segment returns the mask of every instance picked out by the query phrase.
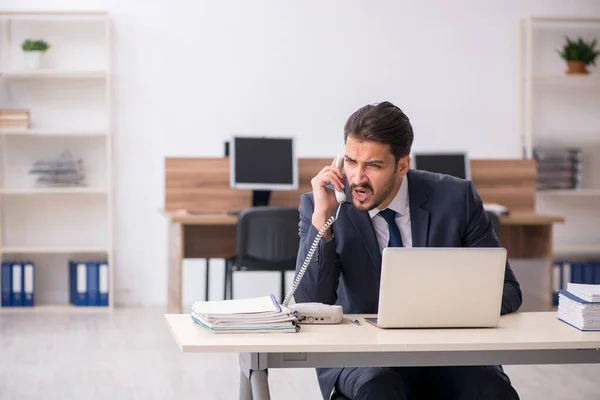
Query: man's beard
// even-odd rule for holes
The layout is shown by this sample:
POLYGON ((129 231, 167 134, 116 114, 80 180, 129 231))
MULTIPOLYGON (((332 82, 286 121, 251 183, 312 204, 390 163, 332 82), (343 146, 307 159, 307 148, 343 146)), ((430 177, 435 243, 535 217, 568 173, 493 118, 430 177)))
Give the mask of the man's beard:
POLYGON ((381 203, 385 201, 388 196, 392 193, 395 184, 395 180, 391 179, 388 184, 380 191, 376 193, 373 189, 369 184, 361 185, 356 185, 352 184, 350 188, 352 194, 355 188, 362 188, 370 190, 372 199, 371 203, 361 204, 357 204, 355 199, 353 199, 353 205, 356 210, 361 211, 369 211, 373 209, 378 207, 381 203))

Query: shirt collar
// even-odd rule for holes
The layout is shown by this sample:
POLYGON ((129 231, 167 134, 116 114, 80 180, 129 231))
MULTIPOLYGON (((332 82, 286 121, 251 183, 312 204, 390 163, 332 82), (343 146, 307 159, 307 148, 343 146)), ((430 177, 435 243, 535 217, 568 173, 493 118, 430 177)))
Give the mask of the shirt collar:
MULTIPOLYGON (((402 180, 401 186, 398 192, 387 208, 391 209, 396 212, 403 217, 406 213, 408 208, 408 177, 409 176, 405 175, 402 180)), ((382 209, 375 208, 369 211, 369 215, 371 219, 379 213, 382 209)))

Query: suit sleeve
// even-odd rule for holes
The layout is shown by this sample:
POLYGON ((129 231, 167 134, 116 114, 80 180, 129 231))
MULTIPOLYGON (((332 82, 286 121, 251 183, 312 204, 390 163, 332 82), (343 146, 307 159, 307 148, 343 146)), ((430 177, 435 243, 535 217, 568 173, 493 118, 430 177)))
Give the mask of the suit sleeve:
MULTIPOLYGON (((328 304, 335 304, 337 297, 337 290, 340 274, 340 263, 335 247, 335 238, 327 242, 319 239, 310 262, 293 296, 296 302, 316 302, 328 304)), ((312 225, 312 216, 314 208, 313 200, 311 194, 302 194, 299 209, 300 218, 299 225, 299 232, 300 240, 296 266, 296 277, 298 275, 318 233, 317 229, 312 225)))
MULTIPOLYGON (((471 181, 466 188, 466 203, 467 207, 466 212, 467 219, 463 241, 463 245, 469 247, 502 247, 500 242, 492 227, 491 222, 483 206, 482 202, 471 181)), ((501 311, 502 315, 514 312, 518 310, 522 303, 522 293, 518 282, 507 259, 506 264, 504 282, 501 311)))

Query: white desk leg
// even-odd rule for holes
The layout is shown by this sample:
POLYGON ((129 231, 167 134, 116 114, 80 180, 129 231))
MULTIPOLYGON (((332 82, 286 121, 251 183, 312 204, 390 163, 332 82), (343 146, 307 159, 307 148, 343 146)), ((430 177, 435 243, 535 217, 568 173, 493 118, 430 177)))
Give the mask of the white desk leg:
POLYGON ((270 395, 268 383, 268 379, 267 370, 257 370, 251 371, 250 380, 252 390, 253 400, 270 400, 270 395))
POLYGON ((240 400, 270 400, 270 395, 268 382, 267 365, 267 354, 251 353, 240 353, 239 361, 241 373, 240 376, 240 400))
POLYGON ((239 400, 253 400, 252 390, 252 386, 251 385, 250 380, 242 370, 240 372, 239 400))

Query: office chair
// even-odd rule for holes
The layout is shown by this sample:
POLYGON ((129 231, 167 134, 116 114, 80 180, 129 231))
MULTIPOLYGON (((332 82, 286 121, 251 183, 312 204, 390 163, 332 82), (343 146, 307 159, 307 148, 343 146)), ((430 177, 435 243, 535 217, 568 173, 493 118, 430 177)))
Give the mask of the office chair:
POLYGON ((263 206, 246 209, 242 211, 239 216, 236 229, 236 255, 226 261, 224 299, 233 299, 233 271, 279 271, 281 275, 281 294, 280 303, 285 299, 285 271, 295 271, 299 242, 299 213, 297 208, 285 207, 263 206))
POLYGON ((500 221, 498 215, 495 213, 490 211, 486 211, 487 215, 491 222, 492 226, 493 229, 496 234, 498 238, 500 234, 500 221))

